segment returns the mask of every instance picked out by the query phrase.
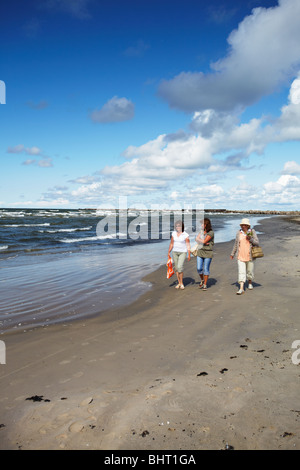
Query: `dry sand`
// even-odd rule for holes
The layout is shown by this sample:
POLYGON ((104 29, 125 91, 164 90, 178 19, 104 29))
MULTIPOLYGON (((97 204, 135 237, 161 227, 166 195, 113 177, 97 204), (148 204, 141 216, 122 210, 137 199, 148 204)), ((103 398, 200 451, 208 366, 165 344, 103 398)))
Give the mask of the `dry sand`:
POLYGON ((180 450, 225 449, 226 444, 236 449, 300 449, 300 397, 299 388, 300 366, 292 362, 292 343, 300 338, 299 297, 300 266, 299 261, 299 226, 293 221, 278 217, 264 220, 260 240, 266 256, 256 261, 254 289, 237 297, 237 264, 229 258, 233 242, 216 245, 208 291, 198 290, 198 277, 194 258, 185 265, 184 281, 186 285, 185 291, 174 290, 174 277, 167 281, 165 265, 147 277, 153 284, 153 288, 130 306, 110 312, 97 318, 20 333, 0 336, 6 347, 6 365, 0 365, 0 449, 25 449, 180 450), (40 401, 33 401, 30 397, 40 397, 40 401))

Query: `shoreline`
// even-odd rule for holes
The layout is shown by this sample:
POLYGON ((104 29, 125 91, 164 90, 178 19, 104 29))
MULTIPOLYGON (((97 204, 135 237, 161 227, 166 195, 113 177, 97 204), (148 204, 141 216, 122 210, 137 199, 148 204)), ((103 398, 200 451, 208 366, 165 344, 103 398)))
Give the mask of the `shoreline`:
POLYGON ((185 264, 185 291, 174 290, 173 279, 167 280, 164 266, 142 278, 152 284, 152 288, 130 305, 109 310, 103 315, 73 322, 63 327, 59 325, 0 336, 6 342, 7 364, 0 366, 0 378, 2 390, 0 420, 1 449, 149 449, 222 449, 227 443, 237 449, 300 449, 298 392, 299 367, 291 362, 293 340, 300 339, 297 292, 299 280, 298 264, 299 230, 298 225, 282 217, 261 220, 262 233, 259 238, 266 257, 256 261, 254 290, 240 297, 235 295, 236 289, 237 265, 229 257, 233 241, 216 244, 208 292, 199 292, 195 258, 185 264), (26 399, 41 396, 39 403, 26 399))

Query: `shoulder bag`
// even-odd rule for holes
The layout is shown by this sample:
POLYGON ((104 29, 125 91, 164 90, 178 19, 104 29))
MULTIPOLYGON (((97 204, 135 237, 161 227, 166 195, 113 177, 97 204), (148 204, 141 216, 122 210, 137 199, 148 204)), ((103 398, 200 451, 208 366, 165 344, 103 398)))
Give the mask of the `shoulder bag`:
POLYGON ((251 251, 252 249, 252 258, 255 259, 263 257, 264 255, 262 248, 259 246, 252 246, 251 251))

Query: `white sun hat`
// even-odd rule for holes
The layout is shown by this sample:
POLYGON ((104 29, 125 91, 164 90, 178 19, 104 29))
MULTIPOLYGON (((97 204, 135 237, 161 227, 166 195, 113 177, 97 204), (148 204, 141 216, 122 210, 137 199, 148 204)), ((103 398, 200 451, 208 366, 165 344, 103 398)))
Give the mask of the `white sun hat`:
POLYGON ((250 222, 248 218, 243 218, 240 224, 241 225, 248 225, 249 227, 251 226, 250 222))

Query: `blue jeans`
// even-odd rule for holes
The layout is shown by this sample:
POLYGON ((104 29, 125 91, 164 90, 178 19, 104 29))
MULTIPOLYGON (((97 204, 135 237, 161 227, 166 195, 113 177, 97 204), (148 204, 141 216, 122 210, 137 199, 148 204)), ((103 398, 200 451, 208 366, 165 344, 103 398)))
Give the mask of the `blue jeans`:
POLYGON ((210 266, 212 259, 213 258, 206 258, 198 257, 197 255, 197 269, 199 276, 200 274, 209 275, 210 273, 210 266))

